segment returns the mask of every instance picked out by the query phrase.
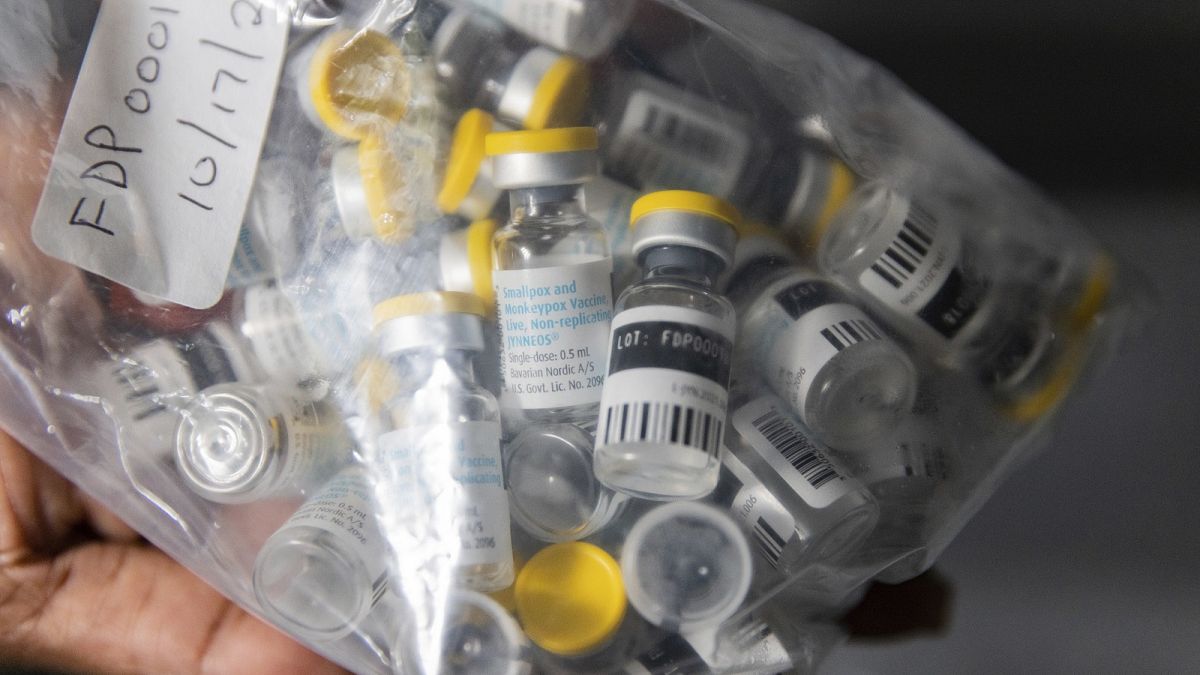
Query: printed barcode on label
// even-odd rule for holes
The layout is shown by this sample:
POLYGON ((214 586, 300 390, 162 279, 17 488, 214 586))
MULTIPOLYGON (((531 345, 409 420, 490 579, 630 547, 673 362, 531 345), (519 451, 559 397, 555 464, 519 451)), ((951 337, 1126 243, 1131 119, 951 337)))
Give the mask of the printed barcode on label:
POLYGON ((871 269, 894 288, 900 288, 902 284, 908 281, 930 252, 937 226, 936 221, 916 204, 911 204, 907 217, 895 239, 880 257, 872 264, 871 269))
POLYGON ((852 319, 838 322, 822 330, 821 334, 836 350, 841 351, 849 346, 866 340, 883 338, 872 322, 866 320, 852 319))
POLYGON ((695 448, 714 454, 718 451, 722 437, 724 422, 713 415, 691 407, 664 402, 621 403, 608 407, 604 413, 605 429, 603 440, 604 445, 626 442, 673 443, 695 448))
POLYGON ((782 536, 764 519, 760 517, 756 521, 753 528, 753 532, 756 544, 773 569, 777 568, 787 540, 782 536))
POLYGON ((730 148, 719 132, 688 120, 672 110, 653 104, 649 104, 642 122, 641 130, 648 135, 653 136, 687 152, 695 158, 711 162, 725 161, 730 153, 730 148))
POLYGON ((126 387, 125 399, 129 404, 129 410, 134 421, 141 421, 159 412, 164 412, 168 409, 161 401, 157 375, 153 369, 136 362, 127 362, 118 366, 115 370, 116 380, 126 387))
POLYGON ((752 425, 764 436, 771 445, 815 490, 833 481, 843 478, 809 441, 794 424, 784 418, 775 409, 771 409, 752 421, 752 425))

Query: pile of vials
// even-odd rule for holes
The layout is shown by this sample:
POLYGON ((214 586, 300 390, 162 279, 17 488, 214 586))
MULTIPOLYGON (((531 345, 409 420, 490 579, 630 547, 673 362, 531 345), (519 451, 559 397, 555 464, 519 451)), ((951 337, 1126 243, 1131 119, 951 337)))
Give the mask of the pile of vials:
POLYGON ((359 3, 300 2, 270 132, 222 303, 207 311, 188 310, 97 281, 120 341, 93 376, 116 422, 129 469, 166 475, 230 522, 272 522, 246 574, 262 615, 317 646, 351 638, 396 672, 774 672, 811 668, 829 642, 819 622, 845 610, 871 578, 898 583, 921 573, 960 524, 954 517, 995 458, 974 449, 1022 436, 1070 391, 1107 300, 1113 268, 1101 254, 1005 250, 883 179, 858 175, 840 157, 838 140, 814 118, 767 122, 731 97, 709 96, 654 64, 654 26, 693 25, 654 2, 579 0, 446 0, 384 30, 371 28, 359 3), (1036 275, 1005 277, 994 259, 1022 255, 1036 275), (262 515, 266 504, 283 506, 275 522, 262 515), (387 290, 389 273, 405 283, 387 290))

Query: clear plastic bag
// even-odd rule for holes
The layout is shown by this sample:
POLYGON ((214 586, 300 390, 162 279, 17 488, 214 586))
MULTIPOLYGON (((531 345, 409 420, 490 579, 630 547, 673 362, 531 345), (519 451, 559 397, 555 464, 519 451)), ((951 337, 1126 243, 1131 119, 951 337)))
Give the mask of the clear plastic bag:
MULTIPOLYGON (((211 231, 171 235, 150 191, 167 183, 77 155, 58 136, 92 30, 118 2, 61 3, 7 5, 0 31, 0 117, 6 137, 3 245, 3 425, 12 435, 230 598, 357 672, 767 672, 812 670, 841 637, 832 620, 855 603, 871 579, 897 583, 922 573, 1017 464, 1045 445, 1056 411, 1145 311, 1139 284, 1064 213, 880 70, 819 33, 749 3, 720 0, 517 0, 265 2, 254 17, 286 40, 280 54, 219 40, 208 75, 222 70, 220 58, 279 59, 269 118, 229 126, 262 142, 249 180, 223 193, 244 220, 213 219, 211 231), (75 170, 68 187, 104 182, 99 194, 135 215, 125 245, 167 284, 135 290, 114 281, 130 259, 99 275, 43 253, 46 239, 108 229, 76 208, 64 231, 33 223, 43 183, 60 179, 75 170), (220 302, 195 309, 152 296, 183 297, 170 281, 196 271, 225 284, 220 302), (181 261, 172 251, 209 251, 210 239, 229 242, 230 258, 181 261)), ((127 109, 86 146, 120 154, 124 120, 195 81, 169 80, 170 52, 106 64, 114 34, 97 29, 87 58, 112 67, 114 100, 88 101, 78 88, 72 107, 127 109)), ((165 39, 148 2, 124 6, 147 17, 147 48, 165 39)), ((151 145, 144 154, 186 155, 197 148, 151 145)), ((247 80, 231 70, 211 91, 247 80)), ((47 187, 42 211, 64 207, 47 187)))

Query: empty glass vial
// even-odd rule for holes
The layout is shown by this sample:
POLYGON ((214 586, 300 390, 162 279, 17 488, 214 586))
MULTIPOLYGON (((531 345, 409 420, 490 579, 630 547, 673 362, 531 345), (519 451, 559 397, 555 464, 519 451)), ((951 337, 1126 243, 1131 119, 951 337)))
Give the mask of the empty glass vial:
POLYGON ((754 129, 745 114, 640 71, 618 71, 609 78, 610 87, 602 108, 604 143, 602 147, 605 171, 621 183, 643 190, 682 188, 708 193, 727 199, 744 197, 743 192, 748 189, 745 177, 754 147, 754 129))
POLYGON ((948 367, 976 373, 994 393, 1015 406, 1054 385, 1054 330, 1035 301, 1034 293, 1019 280, 997 279, 987 269, 986 253, 971 246, 956 223, 937 218, 904 195, 876 182, 860 186, 820 240, 816 257, 823 272, 860 295, 891 327, 948 367))
POLYGON ((275 387, 225 383, 204 389, 182 412, 176 434, 176 463, 189 488, 212 502, 243 503, 296 494, 327 479, 350 460, 353 445, 335 409, 326 403, 303 400, 275 387))
POLYGON ((696 498, 708 493, 717 484, 736 324, 733 307, 712 285, 732 258, 740 217, 730 204, 709 195, 684 191, 662 191, 640 198, 633 206, 630 226, 634 231, 632 249, 645 272, 643 279, 624 291, 618 299, 597 430, 596 475, 606 486, 638 497, 663 500, 696 498))
POLYGON ((832 560, 850 551, 872 532, 879 518, 879 506, 866 488, 811 441, 780 399, 768 395, 732 405, 731 426, 721 480, 712 497, 715 502, 726 505, 745 529, 753 535, 756 552, 769 567, 788 575, 812 562, 832 560))
POLYGON ((479 673, 502 675, 525 675, 532 672, 527 641, 518 624, 495 599, 474 591, 452 588, 444 598, 438 598, 445 604, 435 610, 437 634, 433 635, 421 630, 402 632, 392 652, 396 660, 392 665, 395 672, 435 675, 472 675, 479 673))
POLYGON ((308 640, 319 642, 336 640, 362 627, 364 621, 385 595, 388 588, 387 548, 376 523, 368 475, 360 465, 350 465, 338 473, 310 497, 264 545, 256 559, 252 579, 255 596, 267 617, 288 631, 308 640))
POLYGON ((338 30, 321 33, 301 48, 286 66, 302 108, 313 124, 345 139, 358 141, 373 133, 378 134, 393 126, 403 118, 408 108, 410 84, 405 57, 400 47, 386 35, 374 30, 365 29, 356 31, 338 30))
POLYGON ((529 129, 543 129, 573 125, 581 122, 585 113, 590 84, 586 64, 546 47, 530 46, 506 31, 503 25, 489 15, 467 9, 454 9, 442 21, 433 40, 433 52, 437 74, 442 83, 447 104, 452 108, 463 109, 477 107, 489 111, 513 126, 529 129))
POLYGON ((751 551, 745 537, 734 520, 724 511, 699 502, 679 501, 655 508, 640 518, 629 531, 623 546, 620 562, 629 601, 647 621, 657 626, 682 633, 719 625, 736 611, 746 597, 753 575, 751 551))
POLYGON ((392 365, 395 391, 384 404, 383 419, 389 430, 378 438, 374 468, 379 478, 376 486, 384 529, 393 537, 392 546, 402 551, 424 551, 431 555, 451 557, 458 580, 474 590, 491 591, 509 586, 513 579, 513 559, 507 495, 502 473, 499 409, 494 396, 475 382, 472 360, 484 347, 481 323, 486 308, 477 296, 448 292, 398 296, 377 305, 374 312, 379 354, 392 365))
POLYGON ((621 664, 620 653, 631 636, 626 619, 627 600, 621 570, 614 558, 598 546, 583 542, 569 542, 550 545, 536 553, 523 565, 514 587, 514 602, 517 615, 531 641, 549 656, 541 660, 560 668, 547 667, 552 672, 566 669, 587 672, 611 672, 621 664))
POLYGON ((493 282, 501 341, 502 402, 506 413, 533 422, 561 422, 594 423, 604 377, 604 368, 613 303, 611 285, 612 263, 604 230, 584 212, 581 186, 596 173, 596 137, 595 130, 587 127, 494 133, 487 136, 485 145, 500 187, 510 191, 511 219, 493 235, 493 282))
POLYGON ((333 153, 330 164, 330 172, 337 211, 343 231, 351 238, 362 239, 374 237, 394 244, 402 241, 411 235, 416 225, 411 196, 406 189, 405 175, 410 170, 401 161, 385 135, 369 134, 356 144, 342 146, 333 153))
POLYGON ((911 407, 917 390, 917 373, 910 359, 843 289, 816 272, 804 266, 788 253, 786 245, 766 232, 741 240, 726 291, 738 310, 739 324, 738 365, 756 369, 766 383, 786 401, 818 439, 836 448, 850 450, 869 447, 882 441, 911 407))
POLYGON ((582 539, 602 529, 621 513, 628 501, 626 496, 608 489, 595 478, 593 467, 593 437, 571 423, 528 426, 505 446, 505 474, 508 486, 512 519, 536 540, 560 542, 582 539))
POLYGON ((471 6, 494 13, 510 27, 531 39, 560 51, 570 53, 585 59, 594 59, 610 51, 618 36, 627 25, 635 7, 635 0, 453 0, 453 4, 471 6))

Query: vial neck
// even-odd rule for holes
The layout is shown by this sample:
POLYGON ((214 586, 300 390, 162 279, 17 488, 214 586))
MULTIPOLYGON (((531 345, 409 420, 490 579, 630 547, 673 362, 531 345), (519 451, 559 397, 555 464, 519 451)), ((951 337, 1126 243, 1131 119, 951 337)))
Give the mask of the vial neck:
POLYGON ((400 377, 409 382, 411 387, 418 388, 429 384, 474 383, 473 361, 471 353, 462 350, 427 349, 405 352, 400 361, 400 377))
POLYGON ((700 249, 683 246, 658 246, 641 253, 641 265, 645 271, 643 279, 648 280, 661 280, 680 281, 705 288, 711 289, 724 267, 723 263, 716 255, 700 249))
POLYGON ((513 221, 517 221, 527 218, 542 218, 562 216, 582 216, 584 212, 582 185, 565 185, 514 189, 509 192, 510 207, 513 221))

